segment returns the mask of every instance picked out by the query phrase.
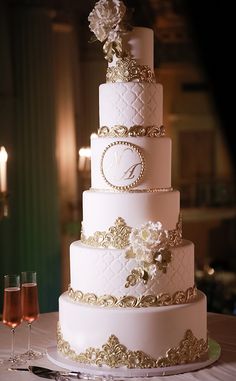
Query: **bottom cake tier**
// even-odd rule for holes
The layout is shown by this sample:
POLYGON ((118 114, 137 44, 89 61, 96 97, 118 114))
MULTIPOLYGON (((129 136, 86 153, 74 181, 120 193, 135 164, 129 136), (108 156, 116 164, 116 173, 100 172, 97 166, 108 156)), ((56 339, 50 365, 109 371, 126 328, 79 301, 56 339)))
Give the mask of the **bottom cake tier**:
POLYGON ((193 362, 205 355, 208 349, 207 338, 207 323, 206 296, 199 290, 196 299, 191 303, 159 307, 135 308, 108 308, 86 305, 73 301, 66 292, 59 297, 59 316, 57 346, 61 354, 77 362, 100 366, 136 368, 148 368, 163 367, 193 362))

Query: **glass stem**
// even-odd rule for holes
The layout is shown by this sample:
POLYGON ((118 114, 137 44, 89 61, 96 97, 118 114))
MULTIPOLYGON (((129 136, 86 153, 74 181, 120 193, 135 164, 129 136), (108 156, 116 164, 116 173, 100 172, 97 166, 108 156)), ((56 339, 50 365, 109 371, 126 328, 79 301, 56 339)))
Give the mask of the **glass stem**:
POLYGON ((28 353, 31 349, 31 323, 28 323, 28 353))
POLYGON ((11 357, 14 358, 15 354, 15 328, 12 328, 11 331, 11 357))

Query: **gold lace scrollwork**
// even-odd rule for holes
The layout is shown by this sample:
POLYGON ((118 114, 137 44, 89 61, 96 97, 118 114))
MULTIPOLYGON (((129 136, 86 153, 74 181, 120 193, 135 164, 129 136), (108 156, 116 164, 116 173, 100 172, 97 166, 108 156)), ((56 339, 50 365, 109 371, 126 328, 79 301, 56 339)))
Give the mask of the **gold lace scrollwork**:
POLYGON ((180 364, 184 364, 196 361, 208 352, 208 342, 203 339, 198 339, 194 336, 192 331, 190 329, 186 331, 184 338, 177 347, 170 348, 166 353, 166 356, 162 357, 157 360, 157 366, 162 367, 175 366, 180 364))
POLYGON ((114 226, 110 227, 106 233, 106 231, 100 232, 99 231, 95 232, 93 236, 85 237, 82 230, 81 235, 81 242, 87 245, 95 247, 110 248, 114 248, 121 249, 127 246, 129 242, 129 238, 131 229, 126 223, 122 217, 118 217, 115 222, 114 226))
POLYGON ((178 246, 182 241, 182 216, 180 213, 178 221, 176 225, 176 228, 172 230, 169 230, 168 233, 169 241, 169 245, 175 247, 173 246, 178 246))
POLYGON ((130 81, 141 82, 154 83, 156 82, 154 73, 148 65, 139 65, 135 60, 129 56, 124 58, 118 59, 115 66, 108 67, 106 77, 106 83, 112 82, 110 83, 121 82, 132 82, 130 81))
POLYGON ((195 337, 190 329, 186 330, 184 337, 176 347, 171 348, 166 351, 165 355, 155 359, 141 350, 129 350, 125 345, 121 344, 118 338, 112 334, 101 348, 95 348, 91 347, 80 353, 76 353, 76 351, 71 348, 69 342, 65 341, 63 338, 59 323, 58 322, 57 333, 57 348, 60 353, 76 362, 86 364, 100 366, 107 366, 111 368, 126 367, 130 369, 136 368, 145 369, 172 366, 189 363, 196 361, 208 352, 208 343, 203 338, 199 339, 195 337))

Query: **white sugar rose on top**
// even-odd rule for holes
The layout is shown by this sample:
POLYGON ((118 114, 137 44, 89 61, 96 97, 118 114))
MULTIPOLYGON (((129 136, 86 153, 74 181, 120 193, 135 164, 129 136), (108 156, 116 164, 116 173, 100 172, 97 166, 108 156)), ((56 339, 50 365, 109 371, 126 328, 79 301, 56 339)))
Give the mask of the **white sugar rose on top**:
POLYGON ((94 33, 98 40, 102 42, 108 39, 114 41, 118 37, 117 32, 119 30, 119 26, 126 12, 126 8, 123 2, 119 0, 101 0, 96 3, 94 8, 89 15, 88 19, 90 24, 89 25, 90 30, 94 33))

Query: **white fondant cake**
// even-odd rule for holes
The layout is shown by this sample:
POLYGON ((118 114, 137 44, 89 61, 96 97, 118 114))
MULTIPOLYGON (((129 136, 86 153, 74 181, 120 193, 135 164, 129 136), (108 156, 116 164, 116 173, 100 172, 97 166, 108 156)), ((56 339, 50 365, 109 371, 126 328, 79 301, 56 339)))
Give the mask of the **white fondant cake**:
POLYGON ((104 43, 103 49, 108 60, 107 83, 101 85, 99 91, 99 105, 100 120, 97 136, 91 138, 91 189, 83 192, 83 223, 80 241, 73 242, 70 247, 70 284, 67 292, 59 297, 58 350, 61 355, 72 359, 76 362, 108 367, 149 368, 172 366, 196 361, 207 354, 206 296, 194 287, 194 246, 192 242, 182 239, 182 225, 180 211, 180 193, 171 188, 171 140, 165 136, 162 117, 162 86, 156 83, 153 72, 153 32, 146 28, 134 28, 128 32, 125 19, 126 9, 121 0, 100 0, 89 15, 90 27, 100 41, 104 43))

